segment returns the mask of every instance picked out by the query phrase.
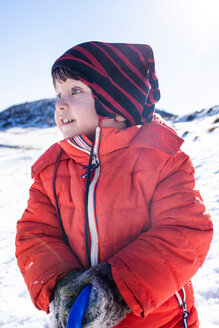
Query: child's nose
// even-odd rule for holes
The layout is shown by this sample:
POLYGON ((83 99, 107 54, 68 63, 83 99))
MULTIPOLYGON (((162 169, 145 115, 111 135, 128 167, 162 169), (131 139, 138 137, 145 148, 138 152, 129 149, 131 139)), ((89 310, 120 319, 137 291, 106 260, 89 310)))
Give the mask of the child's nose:
POLYGON ((68 107, 68 105, 66 101, 62 100, 58 100, 55 106, 57 110, 66 110, 68 107))

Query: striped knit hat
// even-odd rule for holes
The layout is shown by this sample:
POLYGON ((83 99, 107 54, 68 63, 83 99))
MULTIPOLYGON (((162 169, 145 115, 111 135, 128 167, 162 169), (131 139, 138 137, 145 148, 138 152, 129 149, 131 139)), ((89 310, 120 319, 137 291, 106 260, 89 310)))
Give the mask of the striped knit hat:
POLYGON ((155 71, 155 66, 153 52, 150 46, 141 44, 115 43, 98 42, 94 41, 92 42, 87 42, 77 45, 70 49, 57 59, 52 68, 52 73, 56 67, 69 68, 72 72, 77 72, 77 77, 83 82, 91 88, 95 102, 95 108, 98 116, 101 118, 105 117, 112 118, 119 114, 126 118, 131 125, 140 124, 152 121, 155 104, 160 98, 160 91, 158 88, 158 80, 155 71))

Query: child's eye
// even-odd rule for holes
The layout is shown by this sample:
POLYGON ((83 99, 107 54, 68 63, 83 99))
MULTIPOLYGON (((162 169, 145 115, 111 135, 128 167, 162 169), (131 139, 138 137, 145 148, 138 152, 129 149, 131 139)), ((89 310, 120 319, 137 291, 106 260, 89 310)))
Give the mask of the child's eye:
POLYGON ((82 89, 77 88, 72 88, 72 95, 75 95, 83 91, 80 90, 82 89))

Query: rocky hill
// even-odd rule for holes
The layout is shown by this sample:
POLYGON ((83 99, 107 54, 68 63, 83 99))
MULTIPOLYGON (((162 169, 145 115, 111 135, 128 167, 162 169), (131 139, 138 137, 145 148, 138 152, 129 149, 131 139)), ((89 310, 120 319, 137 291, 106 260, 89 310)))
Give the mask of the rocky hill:
POLYGON ((44 128, 56 125, 55 124, 54 117, 55 103, 55 99, 45 99, 41 100, 32 102, 28 102, 10 107, 4 111, 0 112, 0 129, 3 130, 13 127, 24 127, 22 128, 31 127, 40 127, 44 128))
MULTIPOLYGON (((54 117, 55 103, 55 99, 45 99, 37 101, 24 103, 10 107, 1 112, 0 113, 0 129, 3 130, 14 127, 20 127, 24 128, 29 127, 34 127, 43 128, 50 127, 55 125, 54 117)), ((163 110, 156 109, 156 112, 160 114, 164 118, 167 120, 171 119, 175 119, 178 117, 175 115, 167 112, 163 110)))

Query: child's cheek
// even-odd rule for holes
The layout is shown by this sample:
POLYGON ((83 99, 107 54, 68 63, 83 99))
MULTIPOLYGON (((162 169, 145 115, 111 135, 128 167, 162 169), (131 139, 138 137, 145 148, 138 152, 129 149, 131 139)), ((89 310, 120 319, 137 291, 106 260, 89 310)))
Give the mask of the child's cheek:
POLYGON ((56 124, 59 128, 60 130, 61 128, 61 123, 59 119, 59 114, 57 110, 55 110, 54 115, 54 117, 56 124))

